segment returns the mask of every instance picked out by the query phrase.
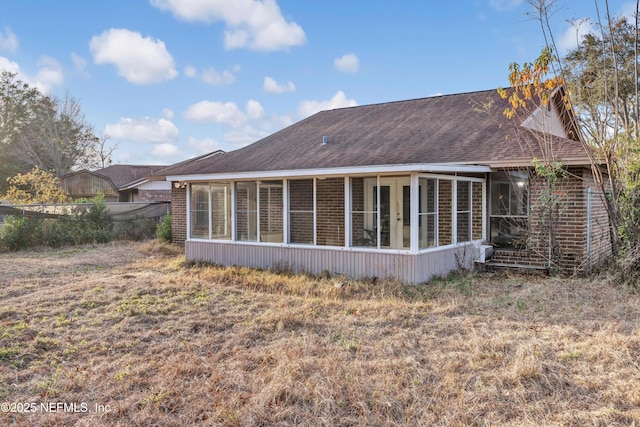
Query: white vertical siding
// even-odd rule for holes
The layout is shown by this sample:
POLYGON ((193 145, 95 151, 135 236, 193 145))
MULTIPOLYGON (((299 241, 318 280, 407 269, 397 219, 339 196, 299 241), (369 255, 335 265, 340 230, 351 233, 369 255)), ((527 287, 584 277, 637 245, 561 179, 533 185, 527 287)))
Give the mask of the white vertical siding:
POLYGON ((309 248, 244 244, 235 244, 219 242, 186 241, 186 259, 191 260, 201 260, 226 266, 235 265, 263 268, 269 268, 277 265, 284 266, 297 272, 304 271, 314 274, 319 274, 326 270, 333 274, 343 274, 352 278, 375 277, 396 279, 408 283, 422 283, 436 276, 441 276, 470 264, 473 253, 473 245, 469 244, 445 248, 420 254, 369 252, 338 249, 320 249, 310 246, 309 248))

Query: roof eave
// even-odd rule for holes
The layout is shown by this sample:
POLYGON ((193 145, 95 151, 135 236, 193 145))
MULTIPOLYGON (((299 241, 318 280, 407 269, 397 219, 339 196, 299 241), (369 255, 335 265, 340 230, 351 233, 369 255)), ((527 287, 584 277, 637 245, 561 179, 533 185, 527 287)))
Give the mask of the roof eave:
POLYGON ((211 173, 180 175, 171 175, 166 177, 166 181, 197 181, 220 180, 267 179, 265 178, 286 178, 353 175, 420 172, 429 173, 484 173, 491 172, 491 168, 486 165, 440 164, 407 164, 405 165, 376 165, 349 167, 287 170, 263 171, 252 171, 221 173, 211 173))

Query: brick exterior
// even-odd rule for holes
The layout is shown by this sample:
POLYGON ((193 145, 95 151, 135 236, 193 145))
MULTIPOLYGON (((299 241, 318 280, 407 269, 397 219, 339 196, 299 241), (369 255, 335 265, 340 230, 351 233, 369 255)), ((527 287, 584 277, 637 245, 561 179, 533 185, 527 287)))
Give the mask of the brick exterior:
POLYGON ((303 180, 293 180, 289 181, 289 187, 290 191, 289 198, 289 224, 290 230, 289 239, 291 243, 313 244, 313 180, 309 179, 303 180))
POLYGON ((171 194, 172 206, 171 210, 172 212, 172 239, 173 243, 182 244, 186 241, 187 235, 186 199, 187 192, 187 188, 175 188, 173 181, 172 184, 171 194))
MULTIPOLYGON (((592 265, 602 260, 611 254, 611 244, 606 211, 602 201, 592 181, 590 171, 583 169, 574 169, 561 179, 554 191, 554 196, 560 201, 554 220, 553 236, 556 248, 551 258, 562 273, 571 274, 590 270, 592 265), (591 188, 591 212, 590 253, 587 253, 587 224, 588 188, 591 188)), ((549 239, 548 218, 545 217, 543 199, 547 184, 545 180, 534 175, 530 180, 530 204, 528 250, 521 251, 498 250, 493 255, 492 262, 544 268, 548 266, 549 254, 549 239)))

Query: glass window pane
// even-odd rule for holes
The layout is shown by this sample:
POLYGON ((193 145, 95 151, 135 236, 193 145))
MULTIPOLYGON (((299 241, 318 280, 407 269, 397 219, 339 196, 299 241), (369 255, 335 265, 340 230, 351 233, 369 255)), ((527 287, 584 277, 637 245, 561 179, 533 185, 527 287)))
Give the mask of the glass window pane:
POLYGON ((190 233, 192 238, 200 238, 209 239, 209 184, 191 184, 191 228, 190 233))
POLYGON ((377 236, 378 221, 377 212, 377 191, 365 192, 365 187, 375 188, 376 177, 368 177, 366 178, 351 178, 350 181, 351 192, 350 209, 351 230, 350 245, 354 247, 378 247, 377 236))
POLYGON ((211 230, 212 234, 211 239, 231 239, 231 204, 230 185, 227 183, 212 183, 210 187, 211 195, 211 219, 212 225, 211 230))
POLYGON ((459 212, 457 215, 457 242, 463 242, 470 241, 470 237, 471 212, 459 212))
POLYGON ((257 182, 240 182, 236 184, 236 239, 239 241, 257 241, 257 182))
POLYGON ((435 214, 420 214, 419 235, 419 248, 422 249, 436 246, 435 223, 436 223, 435 218, 436 218, 435 214))
POLYGON ((452 217, 453 213, 452 202, 452 181, 443 179, 438 179, 438 186, 438 246, 448 245, 453 243, 452 226, 452 217))
POLYGON ((260 185, 260 241, 264 242, 283 243, 283 186, 282 181, 262 181, 260 185))

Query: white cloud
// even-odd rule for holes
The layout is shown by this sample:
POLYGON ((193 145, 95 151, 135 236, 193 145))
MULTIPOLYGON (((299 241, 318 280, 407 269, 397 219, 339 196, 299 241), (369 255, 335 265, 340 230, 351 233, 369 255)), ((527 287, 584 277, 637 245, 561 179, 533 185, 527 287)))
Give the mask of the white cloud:
POLYGON ((0 56, 0 70, 5 70, 17 74, 17 78, 32 87, 37 89, 43 93, 49 92, 53 86, 60 85, 64 82, 64 75, 63 70, 58 61, 53 58, 46 56, 41 57, 37 64, 39 69, 35 77, 31 77, 26 75, 22 72, 18 63, 0 56))
POLYGON ((301 102, 298 108, 298 112, 302 117, 306 117, 323 110, 327 110, 339 108, 356 106, 359 104, 353 99, 347 99, 345 93, 342 91, 338 91, 331 99, 323 101, 312 100, 308 100, 301 102))
POLYGON ((89 75, 86 71, 87 62, 85 59, 74 52, 72 52, 71 55, 71 59, 74 66, 78 72, 82 75, 89 75))
POLYGON ((235 103, 231 102, 224 103, 215 101, 202 101, 188 107, 183 115, 187 120, 195 122, 211 122, 229 125, 235 127, 240 127, 246 122, 246 118, 244 114, 235 103))
POLYGON ((169 120, 173 118, 174 116, 174 111, 168 108, 164 108, 162 111, 162 114, 164 118, 169 120))
POLYGON ((264 109, 261 104, 257 101, 256 101, 252 99, 247 102, 246 109, 247 115, 250 119, 257 120, 263 117, 264 113, 264 109))
POLYGON ((20 74, 20 69, 19 64, 15 62, 10 60, 9 59, 4 57, 0 57, 0 70, 5 70, 10 72, 20 74))
POLYGON ((197 139, 190 136, 188 140, 188 145, 195 153, 197 155, 209 153, 221 149, 220 145, 215 139, 209 138, 197 139))
POLYGON ((160 143, 162 144, 157 144, 153 147, 152 151, 152 155, 158 157, 166 159, 170 159, 175 160, 176 157, 180 156, 181 152, 179 148, 173 144, 167 143, 160 143))
POLYGON ((19 45, 18 39, 16 35, 12 31, 9 27, 5 27, 4 34, 0 30, 0 50, 5 51, 12 53, 17 52, 19 45))
POLYGON ((275 93, 293 92, 297 89, 292 81, 288 81, 286 85, 280 85, 271 77, 268 76, 264 78, 263 88, 266 92, 275 93))
POLYGON ((105 133, 111 137, 117 139, 140 142, 163 143, 177 140, 179 135, 178 128, 170 121, 166 119, 157 119, 145 117, 141 119, 125 118, 120 118, 117 124, 107 124, 105 128, 105 133))
MULTIPOLYGON (((234 83, 236 79, 235 75, 229 70, 224 70, 221 72, 218 71, 213 67, 202 69, 199 74, 197 69, 191 66, 187 66, 184 70, 185 77, 194 78, 198 78, 204 82, 210 85, 214 85, 214 86, 223 84, 228 85, 234 83)), ((237 65, 235 68, 237 69, 237 65)))
POLYGON ((277 51, 304 44, 307 40, 304 31, 297 23, 288 21, 284 18, 276 1, 272 0, 237 0, 231 1, 219 0, 215 1, 191 0, 150 0, 152 5, 164 11, 170 11, 176 18, 187 21, 208 23, 221 21, 225 21, 224 44, 226 49, 245 48, 260 51, 277 51))
POLYGON ((183 73, 184 71, 185 76, 190 77, 188 78, 193 78, 197 76, 197 69, 191 66, 187 66, 186 68, 185 66, 183 73))
POLYGON ((96 64, 113 63, 118 69, 118 73, 130 82, 137 84, 144 84, 157 83, 175 78, 178 74, 174 66, 174 60, 167 50, 163 41, 143 36, 139 33, 124 29, 117 29, 113 28, 91 38, 90 49, 96 64))
POLYGON ((53 86, 61 85, 64 81, 64 75, 63 70, 58 61, 53 58, 46 56, 42 56, 38 63, 39 69, 34 79, 33 85, 43 91, 47 91, 53 86))
POLYGON ((203 69, 201 75, 201 79, 206 83, 212 85, 231 84, 235 81, 235 77, 229 70, 225 70, 221 73, 213 68, 203 69))
POLYGON ((560 53, 563 53, 575 49, 582 40, 585 35, 592 32, 593 28, 589 19, 585 18, 570 23, 569 27, 562 36, 559 41, 558 46, 560 53))
POLYGON ((354 54, 346 54, 341 57, 334 59, 334 65, 339 71, 349 73, 356 73, 359 68, 359 61, 358 57, 354 54))

